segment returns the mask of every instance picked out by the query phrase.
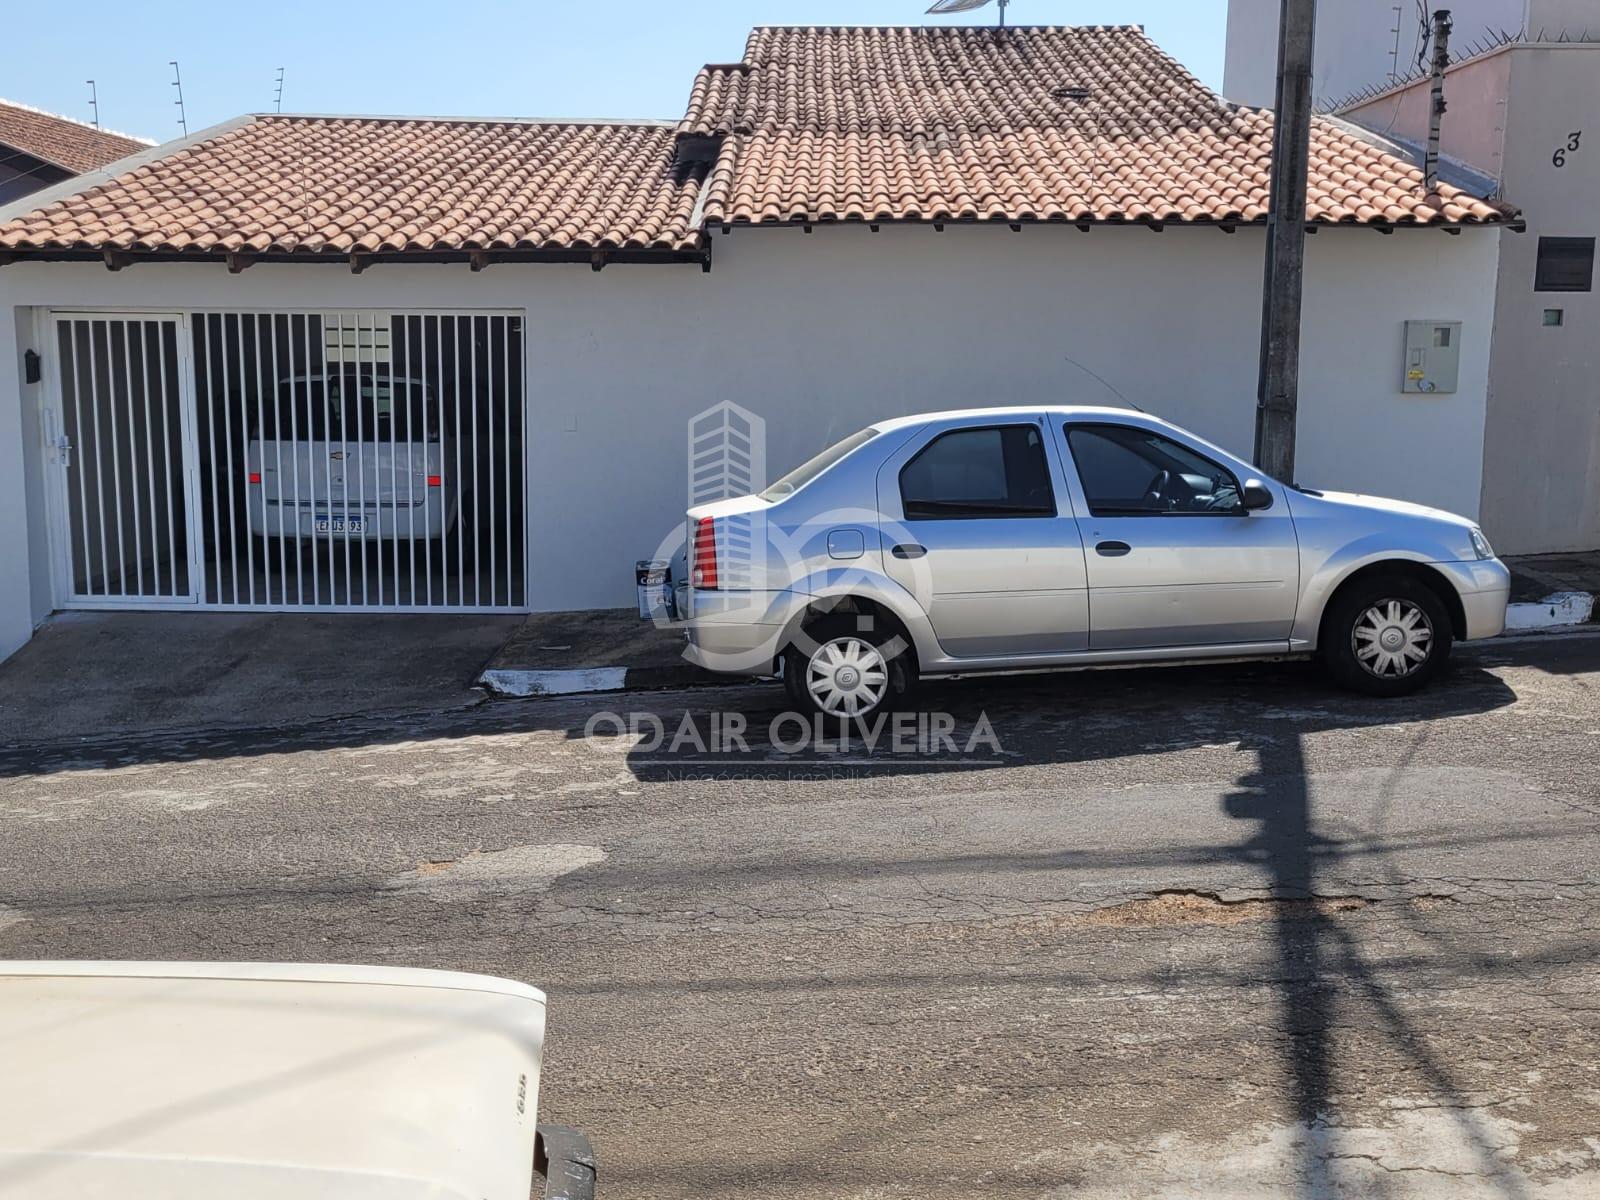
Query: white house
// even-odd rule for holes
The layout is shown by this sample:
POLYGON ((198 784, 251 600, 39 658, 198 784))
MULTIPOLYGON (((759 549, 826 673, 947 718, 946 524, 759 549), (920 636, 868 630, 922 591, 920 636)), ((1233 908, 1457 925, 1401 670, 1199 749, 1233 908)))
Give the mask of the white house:
MULTIPOLYGON (((677 532, 689 486, 685 434, 696 415, 728 399, 765 421, 765 463, 778 474, 848 431, 894 413, 991 403, 1132 402, 1248 453, 1254 415, 1271 114, 1222 102, 1134 28, 756 29, 742 62, 702 70, 683 120, 662 125, 256 115, 157 149, 0 213, 0 437, 0 651, 10 652, 55 608, 555 610, 628 604, 634 563, 677 532), (425 536, 372 537, 411 520, 425 536)), ((1301 481, 1381 492, 1477 515, 1498 243, 1514 211, 1445 183, 1431 196, 1401 146, 1322 120, 1314 132, 1298 470, 1301 481), (1454 390, 1405 392, 1407 321, 1459 327, 1454 390)))

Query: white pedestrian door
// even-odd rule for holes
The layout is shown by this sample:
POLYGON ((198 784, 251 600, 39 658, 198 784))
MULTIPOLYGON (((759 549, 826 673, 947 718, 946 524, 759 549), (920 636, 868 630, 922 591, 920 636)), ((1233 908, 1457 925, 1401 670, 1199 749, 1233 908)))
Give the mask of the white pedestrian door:
POLYGON ((199 603, 198 539, 194 535, 194 421, 181 318, 170 315, 54 314, 55 402, 47 411, 45 433, 56 484, 55 525, 62 600, 67 605, 102 607, 123 604, 145 607, 199 603))

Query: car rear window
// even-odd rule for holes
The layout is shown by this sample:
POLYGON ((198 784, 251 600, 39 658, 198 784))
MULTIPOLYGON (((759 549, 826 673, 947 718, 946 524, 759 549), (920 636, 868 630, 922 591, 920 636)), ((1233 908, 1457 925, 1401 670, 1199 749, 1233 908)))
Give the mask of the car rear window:
POLYGON ((439 420, 438 405, 430 388, 415 379, 346 371, 321 377, 286 379, 279 383, 275 405, 269 401, 260 412, 249 412, 253 436, 321 441, 332 440, 380 442, 437 441, 439 420))
POLYGON ((845 456, 876 436, 878 430, 868 427, 836 443, 775 482, 759 494, 762 499, 769 501, 777 501, 795 493, 845 456))

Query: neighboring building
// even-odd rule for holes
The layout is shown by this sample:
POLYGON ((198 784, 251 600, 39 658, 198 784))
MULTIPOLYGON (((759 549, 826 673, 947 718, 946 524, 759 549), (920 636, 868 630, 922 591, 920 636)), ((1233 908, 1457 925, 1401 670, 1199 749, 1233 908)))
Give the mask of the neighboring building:
MULTIPOLYGON (((1332 110, 1357 93, 1408 80, 1426 71, 1431 13, 1444 8, 1453 16, 1453 44, 1458 48, 1510 40, 1538 43, 1600 40, 1600 4, 1594 0, 1324 0, 1318 6, 1312 91, 1320 107, 1332 110)), ((1274 103, 1278 23, 1281 0, 1229 0, 1223 94, 1240 103, 1269 107, 1274 103)))
MULTIPOLYGON (((112 174, 54 188, 0 216, 0 363, 0 465, 0 650, 12 649, 47 612, 64 607, 517 611, 612 607, 631 602, 634 566, 682 526, 690 423, 725 400, 766 440, 766 466, 779 475, 845 434, 891 414, 988 404, 1137 403, 1248 453, 1254 421, 1271 114, 1225 104, 1132 27, 968 29, 759 28, 740 62, 702 70, 682 121, 657 123, 251 116, 158 149, 112 174), (347 530, 414 518, 425 477, 450 495, 447 535, 361 544, 347 530), (317 523, 311 549, 270 535, 282 519, 317 523), (375 401, 328 408, 330 379, 375 401), (359 465, 374 439, 381 468, 359 465)), ((1479 500, 1494 272, 1511 209, 1448 184, 1424 196, 1417 166, 1379 140, 1319 119, 1313 138, 1302 386, 1300 479, 1395 495, 1475 514, 1479 500), (1458 384, 1452 393, 1401 396, 1407 321, 1460 322, 1458 384)))
MULTIPOLYGON (((1600 548, 1600 302, 1596 301, 1594 259, 1600 223, 1600 8, 1596 0, 1458 0, 1451 9, 1456 60, 1446 74, 1441 150, 1453 164, 1482 173, 1480 189, 1516 205, 1526 221, 1526 233, 1502 239, 1497 275, 1481 517, 1494 546, 1511 554, 1600 548)), ((1397 140, 1414 153, 1427 143, 1431 80, 1416 69, 1419 17, 1406 9, 1398 77, 1392 74, 1393 0, 1343 0, 1319 6, 1314 91, 1340 117, 1397 140)), ((1231 0, 1225 89, 1236 99, 1271 98, 1275 53, 1264 49, 1276 36, 1277 0, 1231 0)))
POLYGON ((151 143, 107 132, 79 122, 0 99, 0 204, 5 204, 56 183, 99 168, 148 148, 151 143))

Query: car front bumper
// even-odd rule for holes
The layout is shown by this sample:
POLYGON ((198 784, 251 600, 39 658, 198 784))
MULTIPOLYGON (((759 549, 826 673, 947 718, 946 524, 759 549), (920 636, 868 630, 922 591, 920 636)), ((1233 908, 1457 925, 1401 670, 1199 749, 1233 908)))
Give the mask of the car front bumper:
POLYGON ((1504 630, 1510 587, 1510 570, 1497 558, 1439 563, 1432 564, 1449 578, 1460 598, 1465 618, 1465 641, 1497 636, 1504 630))

